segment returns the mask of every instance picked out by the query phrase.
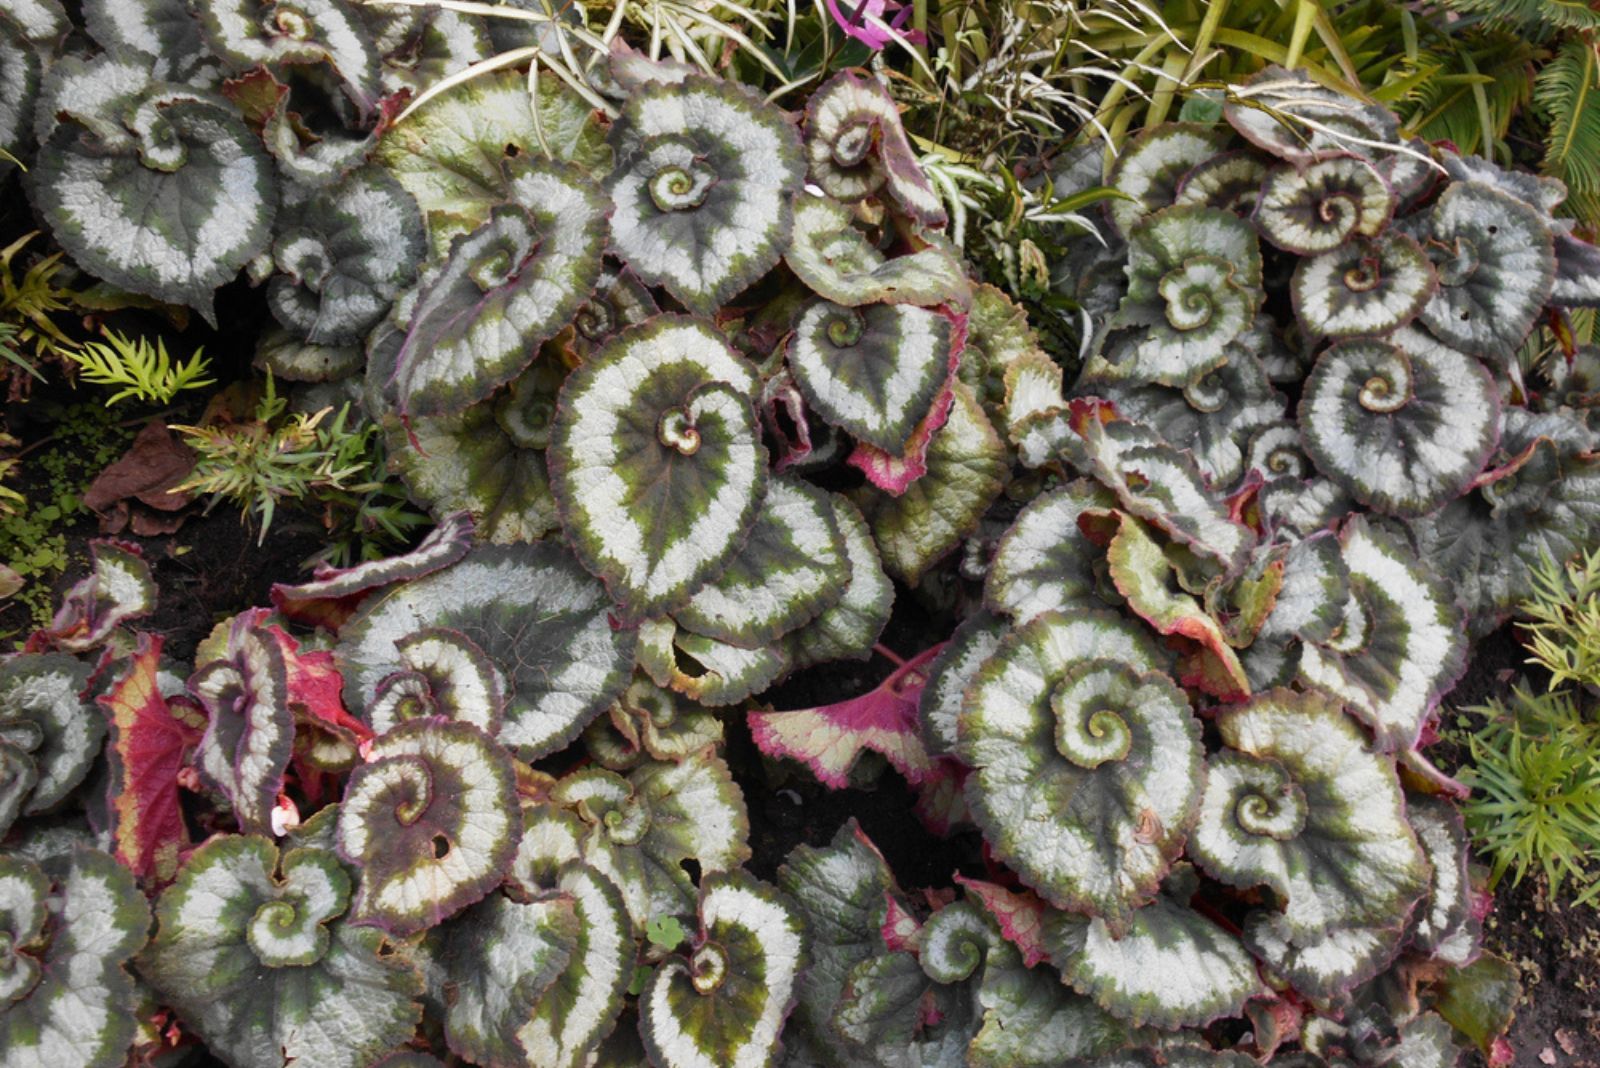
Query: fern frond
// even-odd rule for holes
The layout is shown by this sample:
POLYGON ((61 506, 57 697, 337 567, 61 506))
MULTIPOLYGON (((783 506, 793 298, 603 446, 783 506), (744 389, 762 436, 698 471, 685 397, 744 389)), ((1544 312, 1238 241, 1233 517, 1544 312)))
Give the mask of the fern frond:
POLYGON ((1480 15, 1489 20, 1525 29, 1538 27, 1582 30, 1600 28, 1600 11, 1584 0, 1445 0, 1446 7, 1465 14, 1480 15))
POLYGON ((1595 46, 1579 38, 1566 41, 1560 51, 1538 74, 1534 96, 1535 103, 1549 118, 1547 149, 1543 165, 1545 173, 1563 179, 1573 193, 1586 194, 1600 193, 1600 55, 1595 46))
POLYGON ((1429 141, 1449 140, 1465 153, 1474 154, 1483 148, 1484 122, 1475 90, 1481 89, 1495 140, 1503 140, 1515 115, 1529 102, 1533 91, 1534 45, 1507 30, 1474 31, 1420 50, 1415 66, 1431 72, 1394 104, 1409 130, 1429 141))
POLYGON ((124 387, 105 402, 108 407, 130 396, 154 404, 167 404, 181 391, 214 384, 215 380, 202 377, 209 368, 209 362, 198 349, 188 360, 175 362, 170 359, 162 339, 153 343, 147 338, 129 339, 113 331, 106 331, 106 342, 87 342, 77 351, 65 351, 62 355, 78 366, 85 380, 95 384, 124 387))

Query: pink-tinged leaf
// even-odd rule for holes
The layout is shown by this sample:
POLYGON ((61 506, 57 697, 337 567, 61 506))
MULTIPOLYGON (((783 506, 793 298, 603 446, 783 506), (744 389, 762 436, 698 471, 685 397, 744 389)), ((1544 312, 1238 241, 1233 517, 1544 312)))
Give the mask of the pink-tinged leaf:
POLYGON ((431 533, 410 552, 398 556, 341 569, 318 567, 311 582, 297 585, 275 584, 270 591, 273 604, 288 618, 296 622, 336 630, 354 614, 361 601, 374 590, 402 581, 417 578, 441 569, 461 559, 472 546, 474 523, 470 513, 460 512, 445 516, 431 533))
POLYGON ((1191 642, 1199 647, 1179 665, 1179 679, 1185 686, 1196 686, 1208 694, 1226 700, 1240 700, 1250 695, 1250 684, 1223 628, 1192 595, 1183 592, 1175 580, 1177 568, 1147 526, 1131 516, 1118 512, 1111 513, 1119 526, 1106 554, 1111 579, 1133 610, 1161 634, 1191 642))
POLYGON ((927 414, 914 430, 901 455, 895 455, 866 442, 859 442, 847 460, 849 464, 861 470, 872 484, 894 496, 900 496, 918 479, 927 473, 927 452, 934 434, 947 423, 954 403, 954 385, 961 357, 967 342, 967 314, 940 310, 952 323, 950 356, 945 384, 927 414))
POLYGON ((1027 967, 1033 967, 1048 956, 1043 939, 1043 926, 1049 907, 1033 893, 1027 891, 1013 892, 993 883, 967 878, 957 873, 954 880, 979 901, 996 921, 1004 938, 1018 948, 1027 967))
POLYGON ((966 766, 951 758, 935 756, 931 771, 916 787, 915 813, 930 832, 942 836, 948 835, 955 826, 972 823, 963 789, 969 770, 966 766))
POLYGON ((85 652, 102 644, 119 625, 154 611, 157 591, 153 576, 137 545, 111 539, 97 539, 90 542, 92 571, 67 591, 50 627, 29 637, 27 648, 30 652, 57 649, 73 653, 85 652))
POLYGON ((342 703, 343 680, 330 650, 301 651, 300 642, 274 623, 261 629, 278 644, 283 654, 287 677, 288 699, 291 708, 337 730, 354 732, 361 740, 371 739, 373 733, 367 726, 348 714, 342 703))
POLYGON ((782 711, 754 711, 749 714, 749 726, 757 746, 769 756, 793 758, 807 765, 818 780, 835 790, 847 787, 849 771, 864 748, 880 753, 913 785, 920 783, 932 772, 932 762, 920 738, 918 706, 921 692, 927 681, 926 667, 942 647, 942 642, 905 662, 869 693, 832 704, 806 709, 782 711))
POLYGON ((157 681, 162 638, 142 633, 125 672, 98 701, 110 723, 108 806, 112 817, 112 847, 115 858, 139 877, 168 882, 176 875, 180 853, 189 845, 181 807, 179 777, 186 755, 201 737, 205 720, 196 708, 175 702, 170 705, 162 696, 157 681))
POLYGON ((921 923, 891 890, 884 893, 886 909, 881 931, 885 946, 891 951, 903 951, 914 952, 921 929, 921 923))
POLYGON ((1488 1060, 1489 1068, 1510 1068, 1515 1062, 1515 1051, 1505 1038, 1500 1037, 1493 1040, 1488 1060))

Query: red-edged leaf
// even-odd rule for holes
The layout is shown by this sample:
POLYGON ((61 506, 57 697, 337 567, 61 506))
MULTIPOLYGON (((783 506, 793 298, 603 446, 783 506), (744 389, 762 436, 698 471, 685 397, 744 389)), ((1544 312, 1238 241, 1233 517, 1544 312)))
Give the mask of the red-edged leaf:
POLYGON ((162 638, 141 633, 126 671, 98 701, 110 720, 108 801, 112 817, 112 839, 114 856, 139 877, 168 882, 176 873, 180 853, 189 843, 181 808, 179 778, 188 751, 198 742, 204 726, 203 715, 191 706, 166 701, 159 690, 157 676, 162 638))
POLYGON ((748 716, 755 743, 769 756, 789 757, 807 765, 819 781, 835 789, 846 787, 849 772, 863 748, 879 752, 913 785, 921 782, 933 771, 932 762, 920 738, 918 708, 920 694, 927 681, 926 667, 943 645, 931 647, 900 666, 870 693, 828 705, 789 711, 752 711, 748 716))
POLYGON ((291 707, 337 730, 354 732, 360 740, 371 739, 372 731, 347 713, 342 702, 342 679, 331 652, 325 650, 302 652, 299 641, 274 624, 260 628, 278 644, 285 662, 289 703, 291 707))
POLYGON ((92 572, 67 590, 49 627, 30 635, 26 650, 32 653, 52 648, 72 653, 86 652, 104 643, 117 627, 130 620, 149 614, 155 607, 157 588, 150 568, 136 544, 112 539, 94 539, 89 544, 92 572))
POLYGON ((1175 566, 1145 524, 1123 512, 1106 513, 1119 524, 1107 552, 1110 578, 1133 610, 1160 633, 1193 642, 1198 648, 1180 664, 1180 681, 1187 686, 1194 686, 1223 700, 1240 700, 1251 694, 1248 680, 1223 628, 1192 595, 1174 590, 1175 566))
POLYGON ((1042 930, 1045 917, 1051 910, 1042 900, 1029 891, 1013 892, 993 883, 972 879, 956 874, 954 880, 979 901, 998 923, 1003 936, 1022 952, 1025 965, 1031 968, 1047 957, 1042 930))
POLYGON ((891 889, 885 892, 886 909, 881 931, 885 946, 891 951, 915 951, 922 924, 891 889))
POLYGON ((763 387, 761 399, 761 411, 764 423, 775 445, 774 470, 779 472, 810 457, 814 449, 810 424, 803 397, 788 372, 784 371, 769 379, 763 387))
POLYGON ((395 557, 367 562, 344 569, 317 568, 313 581, 298 585, 274 584, 270 592, 273 603, 283 615, 297 622, 336 630, 354 614, 361 601, 373 591, 388 585, 429 574, 461 559, 472 545, 474 523, 469 513, 461 512, 445 516, 436 528, 411 551, 395 557))
POLYGON ((946 382, 927 414, 912 433, 902 454, 898 456, 865 442, 858 443, 846 462, 860 469, 872 484, 894 496, 901 496, 912 483, 927 473, 927 452, 933 436, 948 420, 954 401, 954 385, 961 357, 967 342, 967 315, 942 309, 943 314, 952 322, 950 355, 946 382))

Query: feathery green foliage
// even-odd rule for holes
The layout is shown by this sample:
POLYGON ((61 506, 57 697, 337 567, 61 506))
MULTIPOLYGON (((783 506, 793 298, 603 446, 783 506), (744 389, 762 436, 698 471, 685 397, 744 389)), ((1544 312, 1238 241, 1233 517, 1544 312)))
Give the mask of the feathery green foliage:
POLYGON ((1462 806, 1466 824, 1479 848, 1491 858, 1491 885, 1510 872, 1516 885, 1532 869, 1543 874, 1554 896, 1568 879, 1577 886, 1576 901, 1590 903, 1600 896, 1600 872, 1593 863, 1600 850, 1600 724, 1582 712, 1576 695, 1559 691, 1541 695, 1519 686, 1508 701, 1495 700, 1469 711, 1486 716, 1486 723, 1467 737, 1473 766, 1462 775, 1475 792, 1462 806))
POLYGON ((91 341, 74 350, 66 350, 63 356, 79 368, 84 380, 94 384, 122 388, 105 401, 109 407, 128 397, 158 405, 168 404, 179 392, 215 384, 215 379, 203 378, 211 364, 198 348, 188 359, 173 361, 168 355, 164 338, 153 341, 146 337, 131 339, 113 330, 106 330, 105 341, 91 341))

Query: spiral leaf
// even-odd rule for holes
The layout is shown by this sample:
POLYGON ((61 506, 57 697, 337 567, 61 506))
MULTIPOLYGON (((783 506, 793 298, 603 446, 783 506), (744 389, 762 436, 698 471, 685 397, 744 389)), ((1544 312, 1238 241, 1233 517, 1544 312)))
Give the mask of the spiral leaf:
POLYGON ((647 761, 624 777, 594 767, 572 773, 556 786, 551 799, 575 810, 584 823, 581 857, 618 886, 635 930, 642 933, 651 918, 692 915, 695 889, 682 863, 692 860, 703 874, 734 870, 749 859, 749 817, 726 763, 709 747, 677 761, 647 761))
POLYGON ((954 402, 947 423, 933 435, 927 458, 928 471, 897 498, 881 491, 861 491, 856 499, 870 525, 887 571, 912 585, 976 527, 982 515, 1004 488, 1009 472, 1005 446, 969 387, 957 381, 953 390, 954 402))
POLYGON ((803 929, 798 915, 776 892, 741 871, 708 876, 701 885, 698 913, 701 927, 687 956, 669 958, 658 967, 640 998, 640 1029, 653 1062, 664 1068, 765 1068, 776 1060, 779 1033, 791 1007, 805 959, 803 929))
POLYGON ((511 203, 494 209, 485 224, 452 243, 448 259, 422 277, 406 337, 397 355, 393 374, 400 410, 407 415, 436 416, 456 412, 486 397, 498 386, 511 381, 526 368, 539 345, 572 320, 599 280, 603 245, 600 222, 605 212, 604 202, 583 172, 563 164, 528 162, 512 170, 509 180, 511 203))
POLYGON ((430 998, 443 1006, 445 1035, 451 1051, 479 1065, 508 1065, 529 1063, 516 1035, 554 983, 570 967, 582 929, 573 898, 562 896, 520 903, 497 892, 426 935, 421 954, 430 998))
POLYGON ((1428 248, 1438 272, 1440 286, 1421 313, 1421 320, 1446 344, 1502 365, 1511 361, 1550 296, 1556 269, 1552 237, 1535 210, 1518 199, 1478 182, 1457 182, 1446 189, 1432 209, 1428 248))
POLYGON ((380 92, 377 50, 355 7, 341 0, 305 0, 291 5, 264 0, 203 0, 197 5, 200 22, 211 50, 233 67, 242 70, 261 65, 282 68, 326 63, 337 72, 348 95, 364 112, 374 107, 380 92))
POLYGON ((788 364, 809 404, 826 419, 861 440, 897 455, 904 451, 916 427, 930 409, 949 375, 955 326, 945 315, 919 307, 878 304, 856 309, 819 300, 800 314, 788 352, 788 364))
POLYGON ((1095 550, 1077 523, 1084 511, 1111 508, 1116 502, 1111 493, 1092 481, 1081 480, 1032 499, 1001 538, 985 580, 985 603, 994 611, 1007 615, 1020 624, 1050 610, 1065 608, 1096 596, 1097 583, 1093 566, 1095 550))
POLYGON ((826 492, 796 480, 775 476, 745 543, 716 578, 699 589, 683 608, 674 611, 674 620, 691 632, 745 648, 757 649, 769 645, 809 621, 840 598, 851 576, 844 541, 834 521, 834 511, 826 492))
POLYGON ((157 588, 150 566, 135 545, 108 539, 94 539, 88 543, 93 566, 90 574, 70 587, 62 596, 59 607, 50 625, 41 635, 53 647, 72 653, 86 652, 107 642, 118 627, 127 622, 150 614, 156 608, 157 588))
POLYGON ((133 129, 106 130, 103 124, 86 125, 75 117, 64 117, 42 145, 28 178, 32 199, 59 242, 79 265, 111 284, 164 301, 190 305, 213 323, 212 293, 268 246, 277 202, 271 165, 258 140, 220 100, 156 86, 131 105, 133 129))
POLYGON ((786 262, 804 284, 828 301, 852 307, 880 302, 913 304, 931 307, 941 305, 966 306, 972 299, 972 287, 957 256, 940 243, 896 257, 886 257, 852 224, 850 210, 831 197, 800 194, 795 199, 793 243, 785 255, 786 262))
POLYGON ((1215 487, 1233 486, 1245 470, 1244 444, 1256 430, 1284 417, 1284 398, 1273 389, 1261 360, 1238 342, 1230 345, 1228 361, 1180 389, 1156 384, 1121 383, 1115 379, 1103 382, 1094 381, 1090 375, 1079 378, 1078 391, 1094 391, 1114 403, 1121 415, 1146 424, 1169 443, 1190 452, 1203 475, 1215 487))
POLYGON ((766 461, 752 404, 755 381, 752 367, 732 352, 715 328, 697 319, 666 315, 618 334, 565 382, 551 439, 552 481, 565 526, 584 565, 602 578, 628 615, 638 617, 680 606, 733 558, 754 521, 766 489, 766 461))
POLYGON ((344 671, 346 706, 368 716, 379 680, 406 666, 395 644, 427 626, 457 630, 478 647, 504 680, 505 710, 497 739, 529 760, 561 748, 616 699, 629 679, 634 652, 633 632, 612 629, 605 592, 558 545, 544 544, 533 546, 480 547, 452 566, 393 588, 371 602, 343 629, 336 655, 344 671))
POLYGON ((1291 284, 1291 294, 1299 320, 1309 333, 1334 338, 1386 335, 1413 320, 1437 290, 1438 276, 1421 246, 1408 236, 1390 232, 1372 241, 1355 240, 1317 256, 1302 259, 1296 266, 1291 284))
POLYGON ((1225 742, 1239 752, 1225 752, 1211 761, 1191 851, 1209 874, 1242 889, 1265 884, 1283 904, 1282 926, 1296 941, 1308 943, 1330 932, 1351 927, 1398 927, 1427 886, 1427 863, 1408 821, 1394 762, 1371 752, 1361 727, 1329 698, 1275 690, 1220 713, 1216 722, 1225 742))
POLYGON ((1134 907, 1150 896, 1178 854, 1196 802, 1188 786, 1202 768, 1199 729, 1184 694, 1159 673, 1163 656, 1139 629, 1106 611, 1079 611, 1070 616, 1047 612, 1008 635, 968 687, 959 723, 955 755, 975 769, 966 786, 967 801, 993 852, 1052 904, 1094 913, 1123 930, 1134 907))
POLYGON ((1091 418, 1082 429, 1090 472, 1113 492, 1125 510, 1157 527, 1177 542, 1220 562, 1227 571, 1238 570, 1252 545, 1252 533, 1229 514, 1223 502, 1209 490, 1192 459, 1166 443, 1143 424, 1122 420, 1105 423, 1091 418))
POLYGON ((1303 445, 1320 470, 1362 503, 1387 514, 1412 516, 1430 513, 1465 491, 1492 454, 1498 437, 1501 404, 1490 374, 1478 362, 1407 327, 1387 340, 1344 341, 1323 352, 1307 381, 1299 411, 1303 445))
POLYGON ((1348 521, 1341 535, 1341 554, 1349 575, 1349 592, 1340 629, 1323 643, 1306 642, 1301 651, 1300 672, 1303 679, 1336 695, 1373 728, 1381 747, 1405 749, 1414 746, 1438 701, 1464 671, 1467 646, 1464 623, 1452 592, 1435 574, 1425 568, 1397 538, 1358 517, 1348 521))
POLYGON ((251 1068, 280 1068, 286 1060, 352 1068, 369 1063, 404 1042, 416 1027, 422 983, 404 954, 380 953, 385 940, 379 931, 350 926, 344 915, 350 892, 349 876, 331 853, 315 848, 279 849, 260 836, 225 836, 212 839, 193 853, 156 904, 157 932, 138 962, 139 972, 176 1009, 179 1019, 229 1062, 251 1068))
POLYGON ((1302 169, 1284 166, 1273 168, 1264 181, 1255 217, 1263 235, 1279 248, 1304 256, 1332 251, 1357 236, 1376 237, 1383 231, 1395 207, 1395 197, 1376 168, 1358 157, 1346 156, 1319 160, 1302 169))
POLYGON ((387 585, 422 577, 460 560, 470 549, 474 527, 472 519, 466 512, 456 512, 442 518, 439 524, 410 552, 341 569, 319 567, 312 581, 296 585, 274 584, 271 594, 274 605, 289 618, 308 623, 335 626, 342 624, 366 595, 387 585))
POLYGON ((504 682, 499 670, 477 644, 461 632, 444 628, 425 628, 395 642, 405 668, 379 682, 379 692, 368 710, 373 732, 381 735, 408 718, 437 716, 475 726, 493 738, 499 731, 505 706, 504 682))
MULTIPOLYGON (((431 248, 436 258, 447 253, 453 239, 475 230, 487 221, 493 208, 511 198, 506 161, 539 157, 544 154, 536 131, 545 130, 544 141, 556 159, 598 174, 609 169, 611 155, 602 126, 592 108, 549 71, 539 75, 535 100, 526 77, 511 71, 484 72, 439 95, 385 133, 375 155, 415 198, 427 223, 431 248)), ((451 12, 438 12, 436 23, 451 12)))
POLYGON ((787 669, 787 659, 782 645, 748 649, 688 631, 669 618, 646 620, 639 627, 638 664, 655 682, 704 705, 718 707, 735 704, 764 690, 787 669))
POLYGON ((866 522, 857 506, 842 495, 827 495, 836 528, 840 532, 850 576, 840 597, 810 622, 786 636, 785 650, 791 671, 820 663, 849 659, 865 659, 888 623, 895 591, 886 574, 866 522))
POLYGON ((1238 1014, 1247 999, 1263 990, 1256 968, 1239 939, 1177 898, 1165 893, 1128 916, 1126 933, 1117 938, 1104 920, 1058 911, 1046 916, 1043 936, 1051 962, 1061 970, 1062 978, 1113 1016, 1136 1026, 1148 1024, 1159 1028, 1200 1027, 1219 1017, 1238 1014))
POLYGON ((454 415, 412 418, 407 425, 389 419, 389 440, 397 466, 414 499, 440 516, 462 511, 471 516, 484 540, 499 544, 537 540, 560 525, 548 475, 546 453, 559 390, 567 370, 546 350, 506 388, 454 415))
POLYGON ((1123 235, 1131 234, 1137 225, 1155 213, 1177 202, 1180 183, 1194 170, 1221 152, 1230 138, 1227 130, 1191 123, 1169 123, 1146 129, 1128 143, 1118 155, 1106 183, 1130 198, 1109 201, 1107 212, 1116 230, 1123 235))
POLYGON ((101 748, 106 730, 104 719, 86 702, 91 676, 90 666, 64 654, 22 654, 0 664, 0 745, 17 774, 10 806, 20 806, 23 813, 32 814, 47 811, 60 803, 83 781, 101 748), (31 780, 26 802, 22 802, 24 780, 31 780))
POLYGON ((1135 227, 1129 235, 1128 288, 1113 321, 1114 326, 1140 328, 1132 340, 1115 350, 1114 365, 1118 375, 1182 387, 1226 360, 1225 346, 1250 328, 1262 301, 1261 257, 1254 230, 1232 213, 1213 208, 1185 206, 1164 209, 1135 227))
POLYGON ((1448 964, 1463 968, 1480 955, 1482 931, 1468 869, 1469 842, 1462 816, 1449 801, 1439 798, 1412 796, 1407 799, 1407 815, 1432 870, 1426 901, 1416 914, 1412 942, 1419 949, 1448 964))
POLYGON ((1267 167, 1252 154, 1241 150, 1211 156, 1188 171, 1180 181, 1173 204, 1182 205, 1197 205, 1230 211, 1242 218, 1251 218, 1260 200, 1261 186, 1267 174, 1267 167))
POLYGON ((790 199, 802 176, 798 134, 779 111, 736 84, 694 75, 677 84, 650 84, 631 94, 611 135, 618 164, 606 184, 616 209, 611 218, 611 245, 645 283, 663 286, 693 311, 708 315, 768 271, 787 249, 792 221, 790 199))
POLYGON ((333 189, 311 198, 295 212, 295 223, 279 229, 273 241, 273 259, 280 273, 269 286, 268 298, 275 316, 315 345, 338 345, 358 342, 385 313, 396 296, 415 279, 417 266, 426 252, 423 222, 413 199, 395 179, 380 169, 368 167, 350 173, 333 189))
POLYGON ((123 965, 146 943, 150 912, 130 872, 99 850, 77 849, 37 864, 19 855, 0 854, 0 1035, 8 1067, 45 1068, 68 1064, 90 1068, 115 1068, 125 1063, 136 1033, 135 989, 123 965))
POLYGON ((1223 109, 1227 121, 1245 138, 1260 149, 1300 169, 1321 160, 1348 155, 1352 150, 1380 153, 1382 161, 1392 158, 1382 147, 1399 145, 1397 118, 1381 105, 1366 103, 1315 83, 1304 70, 1288 71, 1271 64, 1232 91, 1223 109))
POLYGON ((271 834, 271 818, 293 750, 295 719, 290 703, 288 668, 281 645, 246 615, 238 617, 230 628, 224 657, 204 665, 189 681, 189 689, 207 711, 208 722, 198 748, 197 761, 201 774, 228 798, 240 827, 247 833, 271 834))
POLYGON ((400 724, 373 742, 366 761, 350 777, 338 817, 339 852, 361 869, 361 881, 351 912, 353 922, 377 925, 402 936, 427 928, 480 899, 501 880, 521 833, 511 761, 505 752, 474 726, 443 721, 416 720, 400 724))
POLYGON ((947 216, 939 196, 920 168, 900 120, 898 108, 881 82, 843 70, 821 86, 807 102, 805 154, 812 180, 830 197, 849 203, 880 193, 916 222, 931 229, 944 226, 947 216))

